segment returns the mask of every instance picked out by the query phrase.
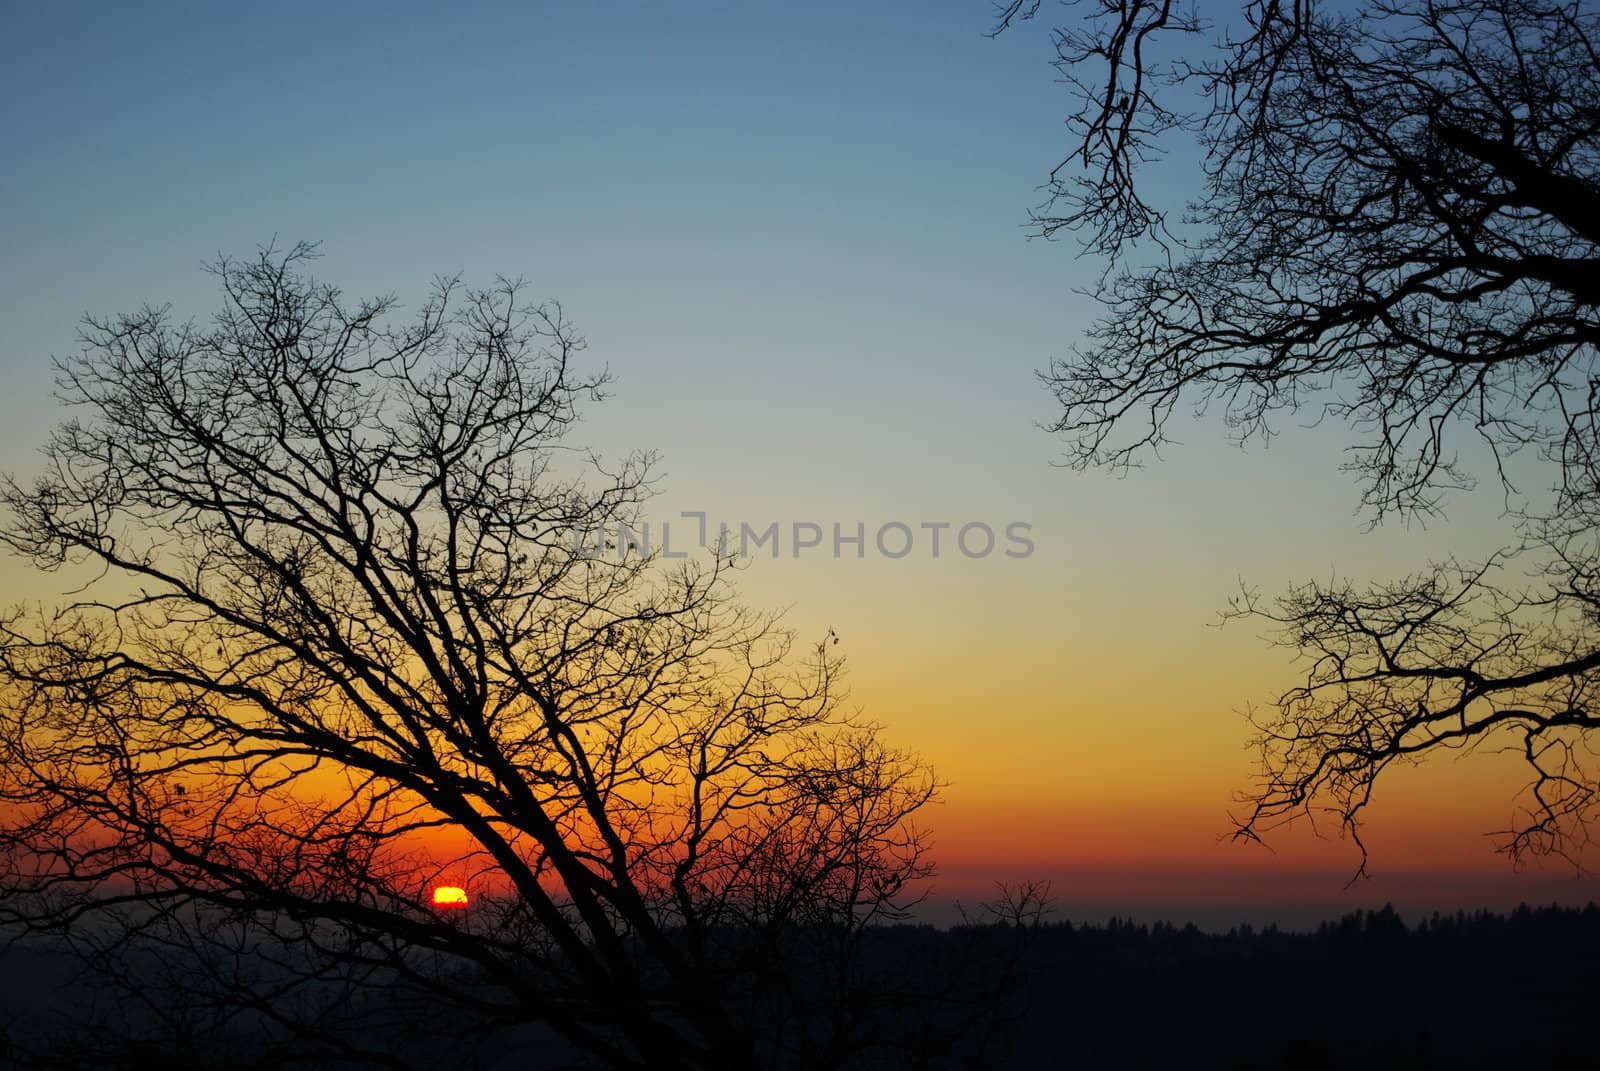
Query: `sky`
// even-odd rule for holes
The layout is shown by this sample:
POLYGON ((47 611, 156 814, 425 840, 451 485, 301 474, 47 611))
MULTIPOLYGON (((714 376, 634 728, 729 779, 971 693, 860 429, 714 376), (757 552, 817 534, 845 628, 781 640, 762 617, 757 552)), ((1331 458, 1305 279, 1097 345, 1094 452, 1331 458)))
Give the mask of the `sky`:
MULTIPOLYGON (((1039 428, 1055 414, 1034 373, 1081 338, 1096 309, 1081 293, 1105 267, 1070 241, 1030 240, 1026 214, 1065 147, 1066 97, 1041 25, 989 39, 986 2, 762 3, 195 5, 10 5, 0 50, 0 470, 27 476, 47 430, 65 415, 52 398, 50 356, 74 352, 78 318, 156 304, 202 318, 218 305, 205 262, 270 242, 321 241, 317 274, 353 295, 394 293, 414 309, 436 275, 517 276, 564 308, 589 343, 584 359, 615 374, 613 397, 591 410, 576 436, 601 451, 653 450, 662 455, 658 522, 692 510, 731 527, 781 525, 782 555, 753 561, 740 580, 746 602, 782 608, 802 636, 838 632, 850 667, 851 702, 936 767, 949 786, 932 814, 940 904, 984 899, 996 881, 1050 880, 1065 914, 1301 921, 1389 900, 1413 912, 1592 898, 1600 886, 1560 865, 1514 871, 1483 834, 1508 822, 1520 771, 1502 755, 1477 752, 1394 772, 1369 813, 1372 879, 1345 888, 1358 860, 1351 843, 1292 829, 1263 848, 1228 841, 1229 813, 1253 776, 1244 715, 1296 680, 1291 658, 1248 624, 1216 627, 1231 593, 1335 576, 1397 577, 1442 554, 1481 555, 1508 537, 1494 491, 1455 497, 1443 522, 1366 530, 1357 487, 1338 467, 1353 439, 1344 428, 1285 426, 1268 447, 1237 448, 1217 419, 1189 421, 1160 462, 1125 478, 1060 468, 1061 445, 1039 428), (948 542, 966 524, 996 531, 996 551, 968 557, 948 542), (917 538, 904 558, 878 553, 873 535, 901 523, 917 538), (793 524, 818 524, 823 546, 793 555, 793 524), (1032 553, 1007 557, 1011 524, 1025 525, 1032 553), (833 525, 869 541, 833 555, 833 525), (950 524, 936 558, 925 525, 950 524)), ((1194 158, 1180 150, 1152 171, 1153 189, 1181 198, 1195 181, 1194 158)), ((51 581, 4 562, 0 582, 18 597, 51 596, 51 581)))

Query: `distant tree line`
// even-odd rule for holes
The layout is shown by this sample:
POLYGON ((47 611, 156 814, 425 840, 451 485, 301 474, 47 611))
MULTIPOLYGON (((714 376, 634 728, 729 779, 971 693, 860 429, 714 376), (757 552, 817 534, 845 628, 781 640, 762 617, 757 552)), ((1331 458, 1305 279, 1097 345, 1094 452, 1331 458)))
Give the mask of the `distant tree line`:
MULTIPOLYGON (((855 1005, 854 1014, 882 1043, 873 1056, 886 1068, 1394 1068, 1535 1066, 1584 1055, 1592 1041, 1587 1012, 1600 985, 1600 905, 1580 908, 1522 906, 1506 916, 1485 911, 1432 916, 1409 925, 1393 907, 1351 913, 1307 933, 1241 926, 1223 934, 1170 924, 1041 922, 1039 915, 939 929, 925 925, 873 926, 864 931, 856 967, 890 1000, 855 1005)), ((32 944, 0 951, 0 1006, 10 1010, 0 1030, 0 1063, 51 1068, 309 1067, 290 1037, 250 1033, 241 1019, 208 1030, 173 1005, 120 1009, 120 1019, 106 1019, 84 978, 66 973, 72 961, 32 944), (96 1034, 124 1030, 116 1047, 96 1034)), ((594 1066, 549 1030, 526 1024, 470 1051, 441 1045, 455 1010, 417 1004, 415 990, 400 989, 388 998, 369 986, 350 1020, 382 1025, 398 1066, 548 1069, 594 1066), (432 1016, 424 1032, 414 1020, 432 1016)), ((458 994, 475 991, 470 977, 451 980, 458 994)), ((819 987, 815 1014, 835 1013, 819 987)), ((373 1050, 370 1036, 355 1047, 373 1050)))

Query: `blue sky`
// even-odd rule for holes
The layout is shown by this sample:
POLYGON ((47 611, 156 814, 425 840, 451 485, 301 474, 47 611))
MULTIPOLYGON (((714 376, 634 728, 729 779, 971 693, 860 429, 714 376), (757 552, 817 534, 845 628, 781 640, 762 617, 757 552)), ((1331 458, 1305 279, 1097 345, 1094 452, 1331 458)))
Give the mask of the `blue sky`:
POLYGON ((858 12, 853 5, 472 5, 441 11, 350 4, 264 16, 246 7, 26 10, 6 46, 6 362, 60 350, 77 315, 153 300, 203 314, 212 301, 199 261, 269 240, 321 239, 325 274, 352 288, 418 298, 433 273, 525 275, 534 291, 561 300, 623 383, 612 417, 665 449, 718 450, 715 442, 666 418, 664 402, 694 424, 693 399, 762 401, 740 414, 721 404, 733 438, 772 430, 757 410, 776 397, 894 452, 907 436, 942 439, 979 409, 1011 411, 1015 439, 1032 438, 1029 421, 1049 414, 1029 378, 1042 353, 1072 325, 1073 250, 1024 242, 1025 207, 1050 159, 1060 111, 1039 38, 986 41, 983 5, 947 4, 858 12))

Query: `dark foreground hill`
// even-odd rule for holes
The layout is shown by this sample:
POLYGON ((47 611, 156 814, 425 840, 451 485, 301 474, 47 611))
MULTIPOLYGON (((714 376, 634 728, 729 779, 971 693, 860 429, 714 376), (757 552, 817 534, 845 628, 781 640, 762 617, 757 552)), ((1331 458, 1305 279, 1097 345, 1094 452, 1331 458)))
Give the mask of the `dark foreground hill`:
MULTIPOLYGON (((871 932, 864 968, 881 976, 886 991, 922 995, 880 1019, 886 1043, 841 1068, 1474 1068, 1592 1066, 1596 1036, 1591 1023, 1600 992, 1600 907, 1583 909, 1549 908, 1437 917, 1409 928, 1392 909, 1357 913, 1307 934, 1243 928, 1223 935, 1170 926, 1049 924, 882 928, 871 932)), ((7 1036, 0 1064, 64 1069, 359 1066, 315 1056, 261 1015, 234 1016, 223 1025, 147 1002, 148 993, 112 997, 51 946, 23 941, 0 951, 0 1024, 7 1036)), ((468 1048, 442 1037, 452 1025, 430 1020, 425 1007, 387 1007, 380 992, 363 1007, 382 1028, 342 1027, 359 1046, 387 1051, 397 1066, 529 1069, 582 1066, 546 1032, 526 1027, 503 1030, 468 1048)), ((183 965, 165 961, 158 969, 182 972, 183 965)))
POLYGON ((1600 908, 1519 909, 1508 916, 1485 914, 1436 917, 1410 929, 1392 909, 1353 914, 1305 935, 1244 929, 1217 936, 1165 925, 1043 926, 1031 932, 1024 959, 1029 984, 1018 998, 1021 1017, 1014 1030, 1010 1066, 1022 1068, 1492 1068, 1592 1065, 1596 1042, 1592 1016, 1600 995, 1600 908))

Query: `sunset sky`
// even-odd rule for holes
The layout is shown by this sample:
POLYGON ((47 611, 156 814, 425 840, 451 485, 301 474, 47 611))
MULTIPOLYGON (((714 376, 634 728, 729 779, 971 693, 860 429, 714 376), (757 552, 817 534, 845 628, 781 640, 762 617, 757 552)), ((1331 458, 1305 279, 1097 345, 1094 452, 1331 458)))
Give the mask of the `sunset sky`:
MULTIPOLYGON (((575 435, 600 451, 659 450, 664 474, 653 518, 703 511, 713 524, 781 525, 782 557, 753 561, 740 584, 750 604, 785 607, 803 637, 837 630, 850 663, 851 700, 936 767, 950 785, 933 814, 941 901, 982 899, 994 880, 1049 878, 1066 914, 1305 920, 1389 900, 1412 911, 1600 897, 1600 884, 1554 864, 1515 872, 1484 835, 1509 823, 1520 768, 1488 749, 1398 772, 1382 785, 1367 828, 1374 878, 1345 890, 1358 858, 1351 843, 1290 831, 1263 848, 1226 841, 1234 795, 1252 783, 1244 714, 1296 680, 1290 658, 1248 625, 1213 626, 1242 581, 1271 592, 1299 579, 1398 576, 1444 554, 1478 556, 1508 538, 1496 488, 1452 499, 1445 521, 1367 531, 1356 484, 1339 469, 1349 430, 1286 423, 1275 440, 1240 451, 1214 417, 1187 424, 1161 462, 1123 479, 1057 468, 1061 446, 1038 427, 1056 414, 1034 373, 1080 338, 1096 308, 1079 294, 1104 268, 1069 241, 1028 240, 1027 211, 1065 146, 1066 97, 1040 25, 988 41, 989 4, 968 0, 921 4, 656 3, 505 5, 38 5, 10 7, 0 41, 0 471, 31 475, 35 449, 56 421, 49 357, 74 351, 78 317, 170 302, 179 315, 209 316, 219 299, 203 262, 269 242, 322 241, 317 274, 355 296, 393 292, 414 309, 437 274, 518 276, 565 308, 617 383, 575 435), (995 552, 972 559, 951 549, 955 530, 977 521, 1000 534, 995 552), (877 553, 873 533, 897 522, 917 533, 912 551, 896 561, 877 553), (865 556, 833 557, 832 527, 867 531, 865 556), (794 523, 821 525, 823 546, 792 556, 794 523), (1034 553, 1007 558, 1004 528, 1026 523, 1034 553), (935 559, 923 522, 951 524, 935 559)), ((51 597, 59 586, 8 561, 0 574, 11 597, 51 597)), ((1196 180, 1194 159, 1177 152, 1151 180, 1180 199, 1196 180)))

